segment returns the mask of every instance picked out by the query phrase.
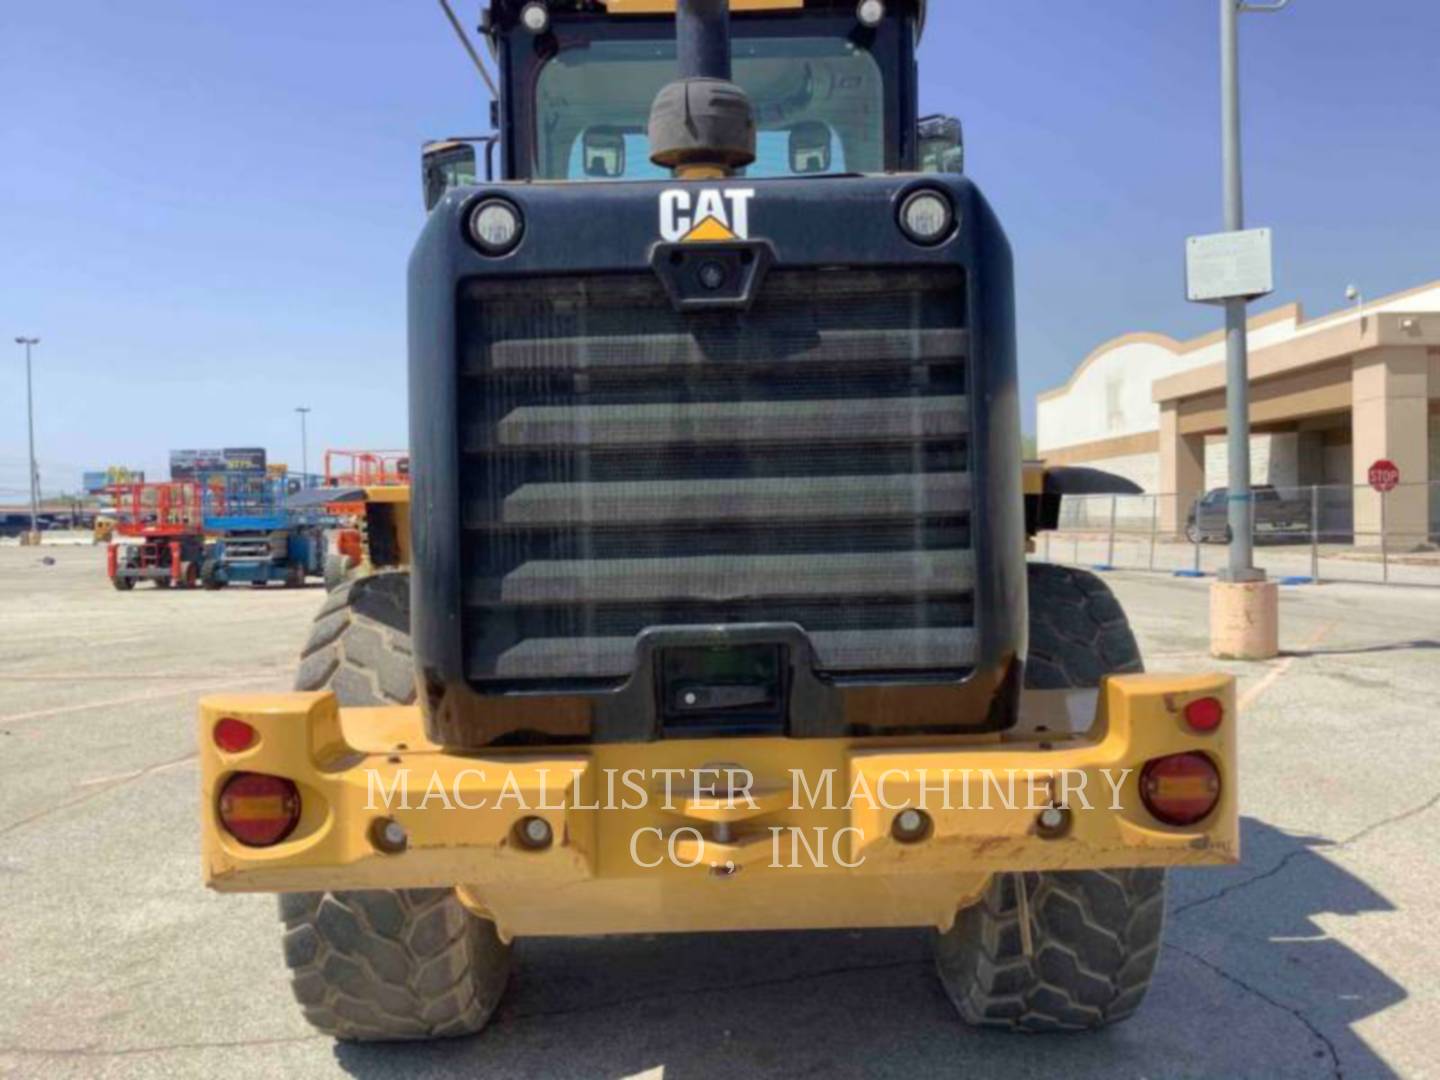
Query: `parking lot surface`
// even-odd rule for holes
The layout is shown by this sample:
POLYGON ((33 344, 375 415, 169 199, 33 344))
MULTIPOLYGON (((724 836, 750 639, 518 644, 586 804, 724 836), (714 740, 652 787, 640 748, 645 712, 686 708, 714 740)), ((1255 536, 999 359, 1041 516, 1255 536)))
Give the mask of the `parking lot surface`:
MULTIPOLYGON (((1096 1036, 1024 1037, 975 1032, 960 1025, 931 972, 926 931, 519 941, 511 988, 489 1032, 448 1045, 342 1046, 312 1033, 293 1004, 282 965, 274 897, 213 895, 200 886, 194 717, 197 698, 214 690, 284 691, 321 590, 113 591, 105 580, 101 548, 0 549, 0 1059, 0 1076, 628 1076, 1317 1077, 1440 1076, 1431 1047, 1440 1021, 1440 709, 1440 591, 1341 584, 1284 591, 1281 659, 1262 665, 1225 665, 1241 676, 1244 865, 1172 873, 1167 941, 1150 1001, 1135 1020, 1096 1036)), ((1120 573, 1110 580, 1130 613, 1151 670, 1205 670, 1207 586, 1164 576, 1120 573)))

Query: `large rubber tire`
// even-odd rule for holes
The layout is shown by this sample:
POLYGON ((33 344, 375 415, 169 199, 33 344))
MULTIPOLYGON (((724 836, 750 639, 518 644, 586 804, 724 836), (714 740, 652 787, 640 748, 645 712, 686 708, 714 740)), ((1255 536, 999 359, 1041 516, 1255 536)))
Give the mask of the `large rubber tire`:
POLYGON ((1158 869, 1025 873, 1034 955, 1025 956, 1016 888, 1021 875, 1003 874, 995 876, 981 902, 960 912, 953 928, 937 938, 936 961, 941 980, 962 1018, 973 1025, 1031 1032, 1095 1030, 1128 1018, 1139 1008, 1148 990, 1161 946, 1165 900, 1165 871, 1158 869))
MULTIPOLYGON (((383 1041, 452 1037, 474 1034, 485 1026, 504 992, 510 969, 509 947, 500 940, 492 923, 472 915, 449 889, 432 890, 335 892, 281 895, 280 910, 285 927, 285 955, 295 995, 310 1023, 322 1032, 342 1040, 383 1041)), ((297 690, 332 689, 343 706, 412 704, 415 691, 409 633, 408 574, 389 573, 354 579, 328 595, 318 614, 296 682, 297 690)))
POLYGON ((342 706, 412 705, 416 700, 416 685, 409 631, 409 573, 393 572, 354 578, 326 595, 302 654, 302 662, 294 685, 297 690, 332 690, 342 706))
POLYGON ((1096 575, 1086 571, 1044 563, 1030 563, 1028 569, 1030 643, 1025 685, 1030 690, 1097 689, 1105 675, 1143 673, 1144 667, 1140 651, 1124 611, 1107 585, 1096 575))
POLYGON ((324 561, 323 576, 324 586, 327 592, 331 592, 343 585, 348 578, 352 569, 349 558, 343 554, 333 553, 326 556, 324 561))
POLYGON ((292 972, 292 988, 308 1021, 321 1032, 346 1041, 385 1041, 455 1037, 473 1034, 484 1028, 503 994, 509 972, 509 948, 496 935, 493 924, 469 914, 450 889, 292 894, 280 896, 286 962, 292 972))
POLYGON ((205 558, 201 572, 201 581, 204 589, 214 591, 224 588, 227 583, 221 576, 220 564, 214 558, 205 558))
MULTIPOLYGON (((936 939, 935 955, 940 980, 964 1020, 975 1025, 1030 1032, 1096 1029, 1126 1019, 1138 1009, 1149 987, 1161 945, 1166 889, 1165 871, 1158 869, 1024 873, 1033 950, 1026 956, 1017 887, 1022 875, 996 874, 980 902, 959 912, 955 925, 936 939)), ((1128 621, 1109 588, 1092 573, 1044 564, 1029 565, 1031 640, 1026 687, 1039 690, 1095 688, 1106 675, 1143 671, 1143 663, 1128 621)))
POLYGON ((134 588, 135 582, 134 578, 122 577, 118 575, 111 579, 113 587, 118 591, 130 591, 134 588))

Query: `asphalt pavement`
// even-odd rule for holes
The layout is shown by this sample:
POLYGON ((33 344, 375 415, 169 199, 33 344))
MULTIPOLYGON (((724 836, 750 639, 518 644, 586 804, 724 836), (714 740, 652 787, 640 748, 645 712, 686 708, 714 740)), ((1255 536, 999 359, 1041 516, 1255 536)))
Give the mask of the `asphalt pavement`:
MULTIPOLYGON (((489 1031, 455 1043, 372 1047, 338 1045, 308 1029, 288 991, 273 897, 213 895, 199 883, 195 701, 213 690, 284 691, 321 590, 113 591, 105 580, 101 548, 0 549, 0 1076, 324 1076, 667 1077, 1413 1077, 1440 1076, 1431 1041, 1440 1022, 1440 710, 1440 590, 1348 584, 1284 590, 1281 659, 1260 665, 1221 664, 1241 676, 1243 866, 1172 873, 1166 944, 1150 1000, 1136 1019, 1101 1034, 1031 1038, 973 1031, 959 1023, 931 971, 926 931, 520 940, 510 991, 489 1031)), ((1124 571, 1109 578, 1131 615, 1151 670, 1206 670, 1206 583, 1124 571)))

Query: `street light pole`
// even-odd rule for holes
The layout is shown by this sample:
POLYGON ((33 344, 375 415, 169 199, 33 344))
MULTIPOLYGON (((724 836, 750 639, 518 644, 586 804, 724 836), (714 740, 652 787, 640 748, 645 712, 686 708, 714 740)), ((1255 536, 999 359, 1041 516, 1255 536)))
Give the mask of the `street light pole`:
MULTIPOLYGON (((1231 535, 1225 579, 1234 582, 1262 580, 1264 575, 1253 567, 1253 516, 1250 456, 1247 309, 1245 298, 1230 298, 1224 303, 1227 356, 1228 519, 1231 535)), ((1238 35, 1239 0, 1220 0, 1222 53, 1221 57, 1224 196, 1224 228, 1231 233, 1245 229, 1241 149, 1238 35)))
POLYGON ((301 481, 302 487, 308 486, 308 448, 307 415, 312 410, 308 407, 298 407, 294 410, 300 415, 302 443, 302 470, 301 481))
POLYGON ((27 410, 29 451, 29 487, 31 511, 31 534, 38 534, 38 472, 35 455, 31 353, 32 347, 40 343, 39 337, 15 337, 15 342, 25 348, 26 364, 27 410))
MULTIPOLYGON (((1237 583, 1265 581, 1265 572, 1254 567, 1253 534, 1254 507, 1251 483, 1247 312, 1248 300, 1240 296, 1224 300, 1227 366, 1228 520, 1231 536, 1227 569, 1221 575, 1223 580, 1237 583)), ((1242 0, 1220 0, 1222 110, 1222 159, 1224 179, 1224 212, 1226 232, 1237 233, 1244 229, 1244 207, 1241 130, 1238 21, 1240 14, 1248 12, 1276 12, 1288 6, 1289 0, 1275 0, 1271 3, 1247 3, 1242 0)))

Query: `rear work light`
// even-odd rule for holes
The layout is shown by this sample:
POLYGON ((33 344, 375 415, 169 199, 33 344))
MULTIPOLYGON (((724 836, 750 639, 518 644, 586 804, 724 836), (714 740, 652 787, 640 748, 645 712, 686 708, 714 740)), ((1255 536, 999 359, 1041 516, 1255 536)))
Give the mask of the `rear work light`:
POLYGON ((280 843, 292 833, 299 821, 301 810, 300 794, 294 783, 286 779, 257 773, 238 773, 226 781, 220 793, 218 807, 221 824, 236 839, 249 847, 267 847, 280 843))
POLYGON ((1192 752, 1151 760, 1142 770, 1140 781, 1141 796, 1149 812, 1160 821, 1171 826, 1188 826, 1198 823, 1212 812, 1220 800, 1221 784, 1218 769, 1206 755, 1192 752))
POLYGON ((1219 699, 1212 697, 1206 697, 1191 702, 1184 707, 1184 717, 1187 724, 1194 732, 1207 734, 1217 730, 1222 724, 1224 717, 1223 705, 1219 699))
POLYGON ((226 717, 218 721, 213 728, 213 738, 217 747, 228 753, 238 753, 249 749, 257 742, 257 733, 251 725, 235 718, 226 717))

